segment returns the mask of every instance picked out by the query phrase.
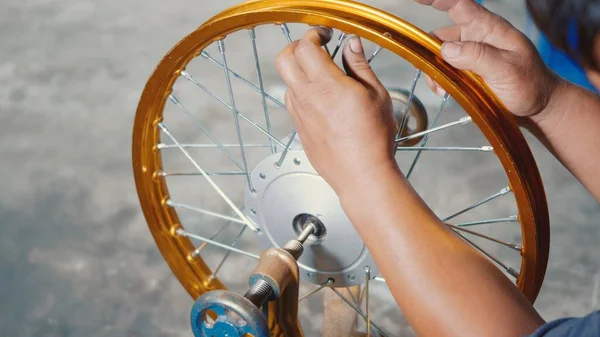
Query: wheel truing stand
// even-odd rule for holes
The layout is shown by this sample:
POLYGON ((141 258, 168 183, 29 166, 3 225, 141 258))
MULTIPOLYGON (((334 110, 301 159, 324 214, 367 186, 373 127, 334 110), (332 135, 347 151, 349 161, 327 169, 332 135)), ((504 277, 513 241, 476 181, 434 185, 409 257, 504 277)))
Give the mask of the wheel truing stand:
POLYGON ((195 337, 243 337, 249 334, 255 337, 270 337, 270 333, 267 315, 261 312, 262 307, 272 306, 277 316, 281 329, 286 337, 301 337, 302 333, 298 323, 299 274, 297 260, 304 251, 303 244, 310 235, 318 235, 324 228, 318 220, 311 218, 311 222, 307 222, 296 239, 288 241, 282 248, 269 248, 261 254, 258 265, 252 273, 249 279, 250 287, 244 296, 225 290, 218 290, 207 292, 197 299, 191 311, 191 325, 195 337))

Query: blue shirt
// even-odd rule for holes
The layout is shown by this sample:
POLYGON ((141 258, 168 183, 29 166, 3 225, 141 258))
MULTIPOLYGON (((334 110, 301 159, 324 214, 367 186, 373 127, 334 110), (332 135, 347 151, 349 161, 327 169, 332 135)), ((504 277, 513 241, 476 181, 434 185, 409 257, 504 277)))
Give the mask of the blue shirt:
MULTIPOLYGON (((537 44, 538 49, 545 63, 555 72, 560 76, 575 84, 590 90, 598 92, 597 90, 590 82, 583 68, 574 60, 564 52, 553 46, 544 34, 540 32, 537 44)), ((575 35, 570 34, 570 43, 573 44, 577 43, 575 35)))
POLYGON ((534 332, 530 337, 600 337, 600 311, 596 311, 588 315, 580 318, 563 318, 547 323, 534 332))

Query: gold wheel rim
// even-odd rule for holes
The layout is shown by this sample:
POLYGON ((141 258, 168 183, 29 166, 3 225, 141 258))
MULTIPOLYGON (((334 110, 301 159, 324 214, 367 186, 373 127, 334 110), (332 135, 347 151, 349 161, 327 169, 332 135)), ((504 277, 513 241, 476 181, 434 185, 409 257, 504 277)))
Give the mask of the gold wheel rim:
MULTIPOLYGON (((481 78, 470 72, 455 70, 441 59, 441 42, 401 19, 369 6, 349 1, 335 0, 310 1, 306 0, 254 0, 233 7, 212 18, 178 43, 159 63, 147 83, 140 99, 133 130, 133 168, 138 195, 149 228, 164 258, 185 289, 195 298, 207 291, 226 288, 217 278, 207 283, 212 272, 200 257, 192 258, 193 245, 188 238, 175 234, 181 226, 176 212, 166 204, 169 194, 164 177, 157 174, 162 168, 162 157, 156 146, 159 142, 160 132, 157 126, 162 120, 162 112, 172 86, 182 70, 203 48, 235 31, 260 25, 292 22, 327 26, 368 39, 407 60, 438 83, 461 105, 490 142, 506 173, 518 207, 523 244, 521 269, 516 284, 532 303, 537 297, 545 274, 549 248, 549 219, 546 200, 541 178, 531 152, 515 120, 481 78)), ((272 322, 275 334, 277 331, 276 322, 272 322)))

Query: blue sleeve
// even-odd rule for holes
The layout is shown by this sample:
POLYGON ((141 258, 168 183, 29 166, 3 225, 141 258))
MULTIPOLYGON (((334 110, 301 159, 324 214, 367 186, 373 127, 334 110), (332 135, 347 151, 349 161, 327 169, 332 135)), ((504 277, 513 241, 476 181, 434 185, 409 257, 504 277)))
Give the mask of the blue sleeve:
POLYGON ((581 318, 565 318, 550 322, 544 325, 531 335, 529 337, 600 337, 600 310, 581 318))

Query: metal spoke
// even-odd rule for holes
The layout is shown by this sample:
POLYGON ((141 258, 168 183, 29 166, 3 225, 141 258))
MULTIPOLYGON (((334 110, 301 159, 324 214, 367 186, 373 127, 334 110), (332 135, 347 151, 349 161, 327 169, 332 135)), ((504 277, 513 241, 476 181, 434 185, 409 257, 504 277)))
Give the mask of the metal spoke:
POLYGON ((322 283, 319 287, 316 288, 303 295, 299 298, 299 302, 316 293, 324 288, 329 286, 333 284, 334 280, 330 278, 326 282, 322 283))
POLYGON ((371 270, 370 266, 366 266, 364 267, 365 273, 365 306, 366 316, 365 320, 367 325, 367 337, 370 337, 371 333, 370 308, 369 310, 369 284, 371 277, 371 270))
POLYGON ((185 204, 172 201, 171 198, 165 202, 168 206, 176 208, 180 208, 208 215, 218 218, 241 224, 246 225, 246 222, 240 219, 229 216, 214 212, 199 208, 185 204))
MULTIPOLYGON (((174 176, 202 176, 202 174, 201 173, 193 172, 172 172, 160 171, 159 170, 158 175, 163 177, 174 176)), ((239 172, 234 171, 230 172, 206 172, 206 175, 211 176, 244 176, 247 174, 244 172, 239 172)))
MULTIPOLYGON (((220 146, 213 144, 181 144, 181 147, 186 148, 216 148, 220 146)), ((169 144, 159 143, 157 145, 157 149, 178 149, 179 147, 174 144, 169 144)), ((270 147, 270 144, 249 144, 245 143, 243 147, 270 147)), ((226 148, 231 147, 240 147, 240 144, 221 144, 221 146, 226 148)))
MULTIPOLYGON (((416 154, 406 175, 406 178, 409 179, 422 153, 423 149, 426 145, 428 141, 431 134, 426 134, 420 144, 421 147, 416 154)), ((448 101, 451 95, 446 94, 432 122, 429 127, 430 129, 436 126, 440 116, 448 101)), ((395 149, 398 150, 400 149, 395 149)))
POLYGON ((338 38, 338 40, 335 48, 332 54, 331 53, 331 58, 334 59, 339 51, 346 38, 347 34, 343 32, 341 32, 338 38))
MULTIPOLYGON (((214 98, 229 109, 236 115, 240 117, 246 121, 259 131, 267 136, 271 140, 279 145, 283 147, 284 145, 272 135, 257 124, 248 117, 220 98, 213 92, 205 86, 200 83, 192 76, 188 73, 182 70, 181 75, 190 81, 214 98)), ((241 148, 244 148, 246 145, 242 143, 237 145, 241 148)))
MULTIPOLYGON (((271 135, 271 124, 270 119, 269 112, 266 100, 266 93, 265 93, 259 57, 256 42, 256 36, 255 29, 251 28, 249 31, 249 35, 252 45, 255 63, 255 66, 258 80, 262 98, 262 102, 264 113, 266 125, 266 131, 271 135)), ((277 151, 271 139, 268 140, 271 146, 271 154, 273 154, 277 151)))
MULTIPOLYGON (((352 290, 350 289, 352 288, 346 288, 347 291, 352 300, 355 304, 357 307, 361 307, 361 302, 359 302, 359 298, 358 300, 354 295, 352 290)), ((359 287, 360 289, 360 286, 359 287)))
POLYGON ((288 43, 292 43, 292 40, 289 28, 286 23, 284 23, 280 25, 283 33, 286 38, 288 43))
MULTIPOLYGON (((365 294, 366 287, 363 287, 363 289, 361 293, 360 295, 359 293, 358 303, 362 303, 364 298, 365 294)), ((375 278, 371 278, 372 281, 375 278)))
POLYGON ((395 143, 399 143, 426 135, 435 132, 452 127, 458 125, 463 125, 472 122, 472 118, 470 116, 466 116, 459 119, 459 120, 452 122, 430 129, 420 132, 404 137, 395 139, 395 143))
POLYGON ((368 59, 368 63, 371 63, 374 59, 383 49, 381 46, 377 45, 373 53, 368 59))
POLYGON ((372 279, 374 280, 382 282, 386 282, 385 279, 385 278, 378 276, 376 276, 372 279))
POLYGON ((278 168, 279 167, 282 165, 282 164, 290 149, 292 143, 297 134, 297 132, 295 129, 290 136, 290 138, 288 142, 285 146, 281 154, 279 159, 276 164, 278 168))
POLYGON ((460 237, 476 249, 489 258, 494 262, 503 268, 507 273, 516 278, 520 277, 519 276, 518 272, 513 269, 505 264, 497 258, 492 255, 467 238, 461 234, 457 233, 460 237))
MULTIPOLYGON (((232 75, 240 80, 256 91, 256 92, 261 93, 261 89, 253 84, 247 79, 230 69, 228 69, 231 75, 232 75)), ((210 61, 218 65, 222 68, 224 68, 223 64, 214 58, 207 52, 203 51, 201 54, 201 56, 210 61)), ((279 106, 284 109, 286 109, 285 104, 275 98, 271 95, 265 92, 265 97, 275 104, 279 106)))
POLYGON ((492 219, 476 221, 467 222, 456 224, 456 226, 461 227, 465 227, 479 225, 490 224, 501 223, 518 222, 518 215, 514 215, 509 217, 496 219, 492 219))
MULTIPOLYGON (((213 235, 208 238, 211 240, 213 240, 229 226, 233 223, 232 221, 228 221, 228 222, 216 231, 213 235)), ((200 255, 200 253, 208 244, 207 242, 203 242, 199 247, 197 247, 191 255, 192 257, 196 257, 200 255)), ((243 227, 246 228, 246 227, 247 226, 243 227)))
MULTIPOLYGON (((399 146, 396 151, 446 151, 483 152, 493 152, 493 146, 469 147, 403 147, 399 146)), ((197 144, 189 143, 187 144, 180 144, 185 148, 217 148, 218 146, 214 144, 197 144)), ((168 144, 160 143, 157 145, 157 149, 179 149, 175 144, 168 144)), ((271 146, 270 144, 250 144, 244 143, 244 147, 249 148, 267 148, 271 146)), ((224 148, 235 147, 239 147, 239 144, 228 144, 221 144, 224 148)), ((281 148, 285 147, 285 144, 281 143, 281 148)))
POLYGON ((522 250, 522 246, 513 243, 505 242, 501 240, 476 232, 460 227, 450 224, 446 223, 447 226, 455 230, 455 231, 459 231, 471 234, 472 235, 503 245, 517 251, 521 252, 522 250))
POLYGON ((213 188, 222 198, 233 210, 248 227, 255 232, 259 231, 246 217, 241 211, 231 200, 220 188, 206 173, 199 165, 191 156, 180 144, 176 138, 172 135, 168 129, 163 123, 159 123, 158 126, 162 131, 164 133, 177 145, 183 153, 190 161, 195 167, 205 178, 213 188))
MULTIPOLYGON (((285 146, 281 154, 279 159, 276 164, 278 168, 279 167, 280 167, 285 159, 293 141, 297 133, 298 132, 294 129, 288 142, 285 146)), ((292 43, 292 40, 289 28, 288 28, 287 24, 283 23, 281 26, 282 31, 286 38, 288 42, 288 43, 292 43)))
POLYGON ((511 192, 509 185, 498 192, 483 199, 457 212, 449 216, 442 219, 443 222, 446 222, 458 216, 476 208, 484 204, 497 198, 510 192, 511 192))
POLYGON ((186 114, 193 119, 195 123, 207 136, 214 143, 229 157, 229 159, 233 161, 240 169, 244 169, 240 163, 236 160, 232 154, 228 151, 223 146, 204 126, 201 122, 192 115, 190 111, 185 108, 173 94, 169 95, 169 100, 177 106, 186 114))
MULTIPOLYGON (((399 151, 418 151, 418 155, 422 151, 448 151, 479 152, 492 152, 494 148, 490 146, 472 147, 406 147, 398 146, 396 150, 399 151)), ((409 169, 409 173, 411 172, 409 169)), ((407 176, 408 178, 408 173, 407 176)))
POLYGON ((233 92, 230 75, 229 75, 224 41, 222 40, 217 41, 219 53, 221 54, 221 60, 224 66, 224 71, 230 102, 232 109, 236 130, 237 135, 241 153, 244 170, 246 173, 248 186, 251 191, 255 191, 253 185, 248 168, 245 150, 243 146, 243 138, 241 132, 239 121, 239 115, 237 111, 234 94, 233 92))
POLYGON ((420 69, 415 69, 415 71, 412 82, 411 87, 403 113, 401 123, 397 134, 397 138, 400 138, 405 128, 408 123, 409 116, 409 112, 412 102, 414 98, 414 93, 416 89, 416 86, 420 77, 422 73, 420 69))
MULTIPOLYGON (((230 255, 232 251, 230 249, 225 255, 216 268, 211 276, 209 281, 213 281, 216 277, 218 273, 230 255)), ((230 246, 234 248, 242 236, 247 227, 248 226, 244 226, 240 231, 230 246)))
MULTIPOLYGON (((362 317, 366 320, 367 319, 365 313, 344 296, 335 288, 331 287, 330 289, 334 292, 347 304, 353 309, 362 317)), ((372 322, 370 322, 370 324, 373 328, 378 330, 383 336, 387 336, 388 334, 382 329, 372 322)))
POLYGON ((259 260, 260 256, 234 247, 209 239, 203 237, 186 231, 182 229, 178 229, 176 232, 178 235, 191 238, 208 243, 208 244, 212 245, 243 255, 254 258, 254 259, 259 260))

